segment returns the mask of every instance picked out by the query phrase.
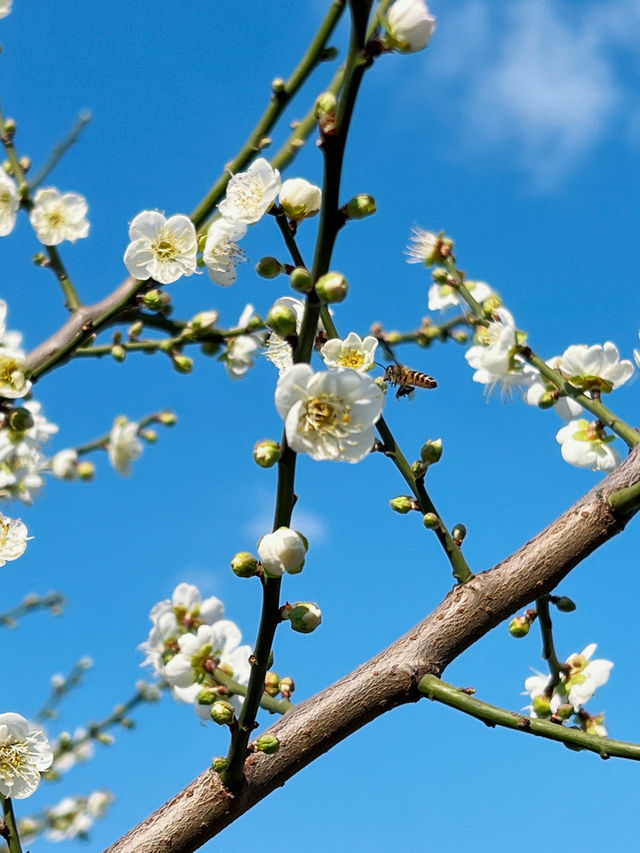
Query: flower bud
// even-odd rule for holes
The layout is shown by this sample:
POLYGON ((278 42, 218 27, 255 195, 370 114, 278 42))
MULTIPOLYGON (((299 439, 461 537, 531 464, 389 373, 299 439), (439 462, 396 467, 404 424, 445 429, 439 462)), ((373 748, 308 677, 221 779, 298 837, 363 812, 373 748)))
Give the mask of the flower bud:
POLYGON ((286 85, 286 81, 282 78, 278 77, 273 80, 271 86, 272 92, 275 94, 279 94, 285 91, 286 85))
POLYGON ((289 698, 295 689, 295 685, 294 680, 290 677, 283 677, 280 682, 280 690, 282 694, 285 698, 289 698))
POLYGON ((111 349, 111 355, 113 359, 119 362, 123 362, 126 357, 126 351, 124 347, 119 344, 115 344, 111 349))
POLYGON ((274 440, 269 440, 265 439, 256 443, 254 447, 253 454, 254 460, 260 467, 269 468, 275 465, 280 460, 282 451, 279 443, 274 440))
POLYGON ((77 474, 80 480, 85 481, 90 481, 94 479, 95 473, 95 466, 92 462, 88 461, 84 461, 79 463, 77 467, 77 474))
POLYGON ((496 294, 492 294, 483 302, 482 306, 485 312, 489 314, 492 314, 500 308, 503 304, 503 300, 496 294))
POLYGON ((423 477, 426 473, 428 466, 421 460, 417 460, 412 463, 411 468, 413 475, 417 478, 423 477))
POLYGON ((390 500, 389 504, 392 510, 401 514, 406 514, 414 508, 414 502, 412 498, 408 496, 399 496, 390 500))
POLYGON ((58 452, 51 460, 52 471, 55 477, 66 480, 73 480, 77 476, 78 460, 77 452, 73 449, 67 449, 58 452))
POLYGON ((157 417, 157 421, 161 424, 166 427, 170 427, 174 426, 177 422, 177 415, 173 411, 169 410, 165 410, 158 413, 157 417))
POLYGON ((538 717, 547 717, 551 714, 550 703, 550 697, 543 693, 532 699, 532 706, 538 717))
POLYGON ((326 304, 343 302, 347 295, 349 286, 347 280, 341 273, 335 272, 329 272, 321 277, 316 283, 315 288, 318 295, 321 301, 326 304))
POLYGON ((211 356, 216 355, 219 351, 221 345, 219 341, 215 340, 210 340, 208 341, 204 341, 201 346, 201 351, 204 355, 211 356))
POLYGON ((431 14, 424 0, 396 0, 388 10, 386 21, 387 32, 384 41, 386 47, 403 53, 417 52, 426 48, 433 34, 436 24, 436 18, 431 14))
POLYGON ((34 426, 34 420, 32 414, 26 407, 17 407, 10 412, 8 418, 8 427, 13 432, 23 432, 34 426))
POLYGON ((321 133, 326 136, 331 136, 335 134, 336 124, 336 117, 337 99, 334 93, 329 91, 325 91, 318 96, 315 103, 315 113, 321 133))
POLYGON ((284 271, 282 264, 274 257, 270 256, 265 256, 258 261, 255 268, 258 275, 266 279, 274 279, 284 271))
POLYGON ((567 720, 570 719, 574 712, 573 704, 568 703, 564 703, 559 706, 555 712, 556 716, 563 720, 567 720))
POLYGON ((32 161, 30 157, 26 155, 20 157, 19 163, 21 167, 24 174, 27 174, 31 168, 32 164, 32 161))
POLYGON ((255 749, 266 754, 273 754, 277 753, 280 747, 280 741, 275 735, 263 734, 254 743, 255 749))
POLYGON ((422 447, 420 452, 421 460, 428 465, 437 463, 441 458, 443 450, 442 440, 440 438, 435 440, 428 440, 422 447))
POLYGON ((423 523, 426 528, 431 529, 435 529, 440 527, 440 519, 435 513, 429 512, 424 515, 423 519, 423 523))
POLYGON ((311 633, 321 624, 322 618, 321 610, 316 603, 310 602, 298 602, 292 607, 290 604, 282 609, 288 611, 282 616, 290 621, 292 629, 297 632, 306 634, 311 633))
POLYGON ((137 340, 142 333, 144 329, 144 325, 142 321, 137 321, 129 327, 127 335, 129 340, 133 341, 137 340))
POLYGON ((282 303, 276 303, 270 310, 266 321, 268 326, 281 337, 285 338, 296 332, 296 316, 292 309, 287 305, 282 303))
POLYGON ((216 723, 220 725, 229 725, 234 721, 235 715, 235 710, 232 704, 225 700, 219 699, 212 704, 210 714, 211 719, 216 723))
POLYGON ((314 216, 319 212, 322 201, 322 191, 319 187, 302 178, 284 180, 279 195, 280 204, 287 217, 297 222, 314 216))
POLYGON ((280 678, 278 674, 274 672, 267 672, 265 676, 265 683, 264 692, 273 697, 275 697, 280 691, 280 678))
POLYGON ((8 141, 12 141, 17 129, 17 124, 14 118, 7 118, 4 122, 4 134, 8 141))
POLYGON ((157 288, 153 288, 145 293, 142 298, 142 302, 145 308, 154 311, 161 311, 169 305, 171 301, 171 296, 167 293, 157 288))
POLYGON ((311 291, 313 287, 313 280, 308 270, 303 267, 296 267, 290 274, 289 280, 291 288, 296 292, 307 293, 311 291))
POLYGON ((139 430, 138 435, 149 444, 153 444, 157 443, 158 439, 158 432, 153 429, 145 428, 139 430))
POLYGON ((303 568, 308 548, 306 541, 298 532, 287 527, 281 527, 275 531, 262 537, 258 544, 258 553, 266 575, 270 577, 280 577, 285 571, 292 574, 299 573, 303 568))
POLYGON ((193 359, 183 354, 175 354, 172 358, 173 364, 175 368, 179 373, 188 374, 192 372, 193 368, 193 359))
POLYGON ((211 331, 215 326, 219 317, 219 313, 213 309, 209 311, 200 312, 192 318, 190 325, 193 331, 197 333, 201 333, 211 331))
POLYGON ((452 537, 459 545, 463 542, 467 534, 467 530, 464 524, 458 523, 453 528, 452 533, 452 537))
POLYGON ((48 258, 42 253, 38 252, 33 255, 33 263, 38 267, 43 267, 48 266, 49 262, 48 258))
POLYGON ((450 279, 450 274, 445 268, 439 267, 432 270, 432 279, 435 284, 444 285, 451 284, 450 279))
POLYGON ((258 559, 248 552, 238 552, 233 558, 231 562, 231 567, 234 573, 239 577, 245 578, 252 577, 255 575, 258 569, 258 559))
POLYGON ((462 330, 455 330, 450 333, 450 337, 458 343, 462 344, 466 344, 469 339, 469 335, 466 331, 462 330))
POLYGON ((343 210, 348 219, 353 220, 357 220, 365 218, 377 212, 376 201, 371 195, 365 194, 357 194, 344 206, 343 210))
POLYGON ((525 636, 529 633, 531 624, 529 620, 526 616, 517 616, 512 619, 509 625, 509 634, 515 638, 521 638, 525 636))
POLYGON ((566 596, 561 596, 556 598, 552 598, 552 603, 556 606, 559 611, 564 612, 572 612, 576 610, 576 605, 573 600, 566 596))
POLYGON ((219 756, 212 759, 212 769, 217 773, 221 773, 225 771, 228 766, 228 762, 226 757, 219 756))

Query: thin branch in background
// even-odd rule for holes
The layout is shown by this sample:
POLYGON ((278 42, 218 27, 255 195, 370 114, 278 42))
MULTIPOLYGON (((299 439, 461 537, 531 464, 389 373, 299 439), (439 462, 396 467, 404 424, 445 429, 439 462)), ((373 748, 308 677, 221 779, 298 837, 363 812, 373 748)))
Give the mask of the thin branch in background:
POLYGON ((83 111, 79 115, 71 129, 61 142, 54 147, 48 159, 36 175, 29 183, 32 192, 38 188, 46 179, 69 149, 78 141, 85 127, 90 123, 92 116, 90 111, 83 111))
POLYGON ((20 604, 13 608, 0 614, 0 626, 12 628, 16 628, 20 618, 29 613, 39 610, 48 609, 52 614, 57 616, 61 614, 66 603, 66 598, 61 594, 54 591, 43 596, 32 594, 27 595, 20 604))

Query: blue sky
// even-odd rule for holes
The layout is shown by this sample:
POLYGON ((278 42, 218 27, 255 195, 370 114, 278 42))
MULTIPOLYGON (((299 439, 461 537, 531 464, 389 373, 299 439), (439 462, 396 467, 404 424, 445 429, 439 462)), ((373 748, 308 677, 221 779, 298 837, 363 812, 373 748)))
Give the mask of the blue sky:
MULTIPOLYGON (((532 0, 449 3, 431 3, 439 25, 429 50, 416 56, 382 56, 365 78, 345 166, 343 198, 367 191, 378 199, 378 215, 344 229, 333 262, 351 281, 350 297, 335 311, 338 329, 365 334, 374 320, 402 330, 415 328, 426 311, 428 275, 402 254, 412 225, 445 231, 456 239, 458 261, 471 278, 486 280, 500 292, 536 351, 548 359, 572 343, 615 341, 626 359, 638 343, 638 225, 640 126, 639 68, 640 4, 635 0, 563 3, 532 0)), ((41 705, 52 673, 67 671, 85 653, 96 661, 84 687, 65 702, 52 734, 105 716, 142 675, 137 645, 148 635, 148 610, 183 580, 219 597, 251 643, 259 609, 257 585, 235 579, 228 566, 235 551, 252 549, 271 524, 276 472, 257 469, 250 455, 256 439, 281 435, 282 425, 272 401, 277 373, 264 359, 243 381, 232 383, 221 364, 198 355, 192 376, 177 375, 166 358, 130 357, 125 363, 79 360, 45 377, 34 391, 59 429, 54 451, 104 434, 118 413, 135 418, 168 406, 181 422, 146 450, 128 481, 118 476, 100 456, 94 484, 50 482, 33 507, 6 506, 8 515, 22 515, 34 537, 23 559, 3 567, 3 611, 32 591, 61 590, 70 601, 63 618, 35 614, 5 636, 3 708, 29 715, 41 705)), ((0 93, 5 111, 18 121, 17 147, 39 166, 82 109, 91 109, 93 121, 50 179, 60 190, 81 192, 89 199, 90 238, 61 250, 84 301, 95 302, 123 280, 128 222, 141 210, 154 207, 170 213, 191 211, 250 132, 267 99, 272 78, 289 74, 319 24, 327 4, 206 2, 70 4, 39 0, 37 26, 25 3, 15 0, 13 14, 1 22, 0 93)), ((543 836, 575 840, 584 852, 634 847, 634 766, 499 731, 427 702, 387 714, 317 761, 210 844, 257 849, 265 824, 314 853, 334 843, 349 851, 382 851, 394 847, 489 851, 537 851, 543 836)), ((299 460, 294 522, 311 540, 304 573, 286 580, 285 597, 319 601, 325 618, 318 632, 304 637, 283 629, 277 637, 275 669, 296 679, 298 698, 310 696, 380 650, 426 615, 451 587, 449 567, 418 517, 393 515, 386 502, 405 491, 394 469, 379 454, 353 466, 299 460)), ((427 438, 442 437, 446 453, 430 478, 433 498, 447 521, 468 526, 465 554, 474 571, 484 570, 512 552, 594 484, 600 475, 566 466, 554 437, 561 424, 554 413, 483 397, 458 345, 402 350, 403 361, 438 377, 439 389, 386 405, 386 418, 410 459, 427 438)), ((102 849, 191 780, 227 746, 225 731, 200 725, 192 709, 168 699, 139 715, 138 730, 116 732, 117 743, 19 806, 22 813, 98 787, 112 788, 118 797, 108 817, 96 827, 88 849, 102 849)), ((605 711, 611 736, 637 740, 638 681, 634 645, 638 534, 634 525, 578 567, 560 589, 579 604, 576 613, 556 617, 557 647, 563 658, 597 641, 599 655, 615 662, 611 678, 592 705, 605 711)), ((0 243, 0 294, 9 304, 9 329, 20 329, 31 349, 66 319, 54 277, 30 263, 38 245, 24 216, 13 235, 0 243)), ((480 698, 518 710, 528 667, 543 669, 538 633, 516 643, 501 626, 453 664, 444 677, 455 683, 475 686, 480 698)), ((248 301, 262 314, 288 289, 286 279, 261 280, 246 263, 234 287, 222 290, 203 274, 171 285, 177 318, 215 307, 225 325, 233 324, 248 301)), ((265 253, 285 257, 273 221, 252 227, 243 245, 254 263, 265 253)), ((286 115, 288 122, 302 116, 334 71, 323 65, 286 115)), ((321 157, 311 140, 287 174, 321 182, 321 157)), ((612 396, 611 407, 636 424, 634 380, 612 396)), ((316 224, 302 227, 300 245, 310 258, 316 224)), ((287 135, 286 124, 274 132, 274 152, 287 135)), ((334 41, 344 55, 345 21, 334 41)))

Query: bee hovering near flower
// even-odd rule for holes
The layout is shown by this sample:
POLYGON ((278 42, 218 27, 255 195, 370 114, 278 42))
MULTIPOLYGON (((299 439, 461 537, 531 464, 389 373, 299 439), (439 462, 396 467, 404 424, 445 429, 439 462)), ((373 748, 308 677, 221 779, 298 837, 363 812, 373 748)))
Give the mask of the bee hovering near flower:
POLYGON ((399 386, 395 396, 398 399, 405 396, 411 396, 416 388, 432 389, 437 387, 437 382, 432 376, 417 370, 412 369, 399 363, 395 363, 386 367, 384 376, 385 380, 394 386, 399 386))

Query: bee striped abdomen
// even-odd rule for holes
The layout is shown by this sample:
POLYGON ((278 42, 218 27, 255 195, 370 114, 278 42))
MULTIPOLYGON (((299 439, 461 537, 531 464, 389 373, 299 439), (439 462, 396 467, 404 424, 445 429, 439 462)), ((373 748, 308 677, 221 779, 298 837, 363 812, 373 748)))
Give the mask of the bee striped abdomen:
POLYGON ((400 364, 393 364, 386 367, 384 377, 386 381, 395 386, 399 386, 396 396, 397 398, 408 395, 416 388, 432 389, 437 387, 437 381, 432 376, 417 370, 412 369, 400 364))

